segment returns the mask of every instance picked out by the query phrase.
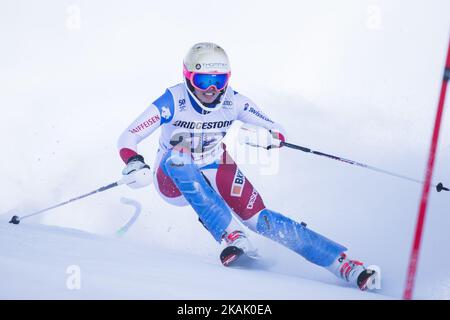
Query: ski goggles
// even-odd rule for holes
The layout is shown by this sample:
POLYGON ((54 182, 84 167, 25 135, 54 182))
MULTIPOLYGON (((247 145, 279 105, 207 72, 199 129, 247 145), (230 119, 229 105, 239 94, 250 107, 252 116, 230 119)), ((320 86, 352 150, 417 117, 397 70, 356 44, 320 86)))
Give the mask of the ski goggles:
POLYGON ((205 91, 211 87, 215 87, 219 91, 224 89, 227 85, 230 78, 231 72, 225 73, 202 73, 190 72, 185 69, 184 75, 189 80, 193 87, 201 91, 205 91))

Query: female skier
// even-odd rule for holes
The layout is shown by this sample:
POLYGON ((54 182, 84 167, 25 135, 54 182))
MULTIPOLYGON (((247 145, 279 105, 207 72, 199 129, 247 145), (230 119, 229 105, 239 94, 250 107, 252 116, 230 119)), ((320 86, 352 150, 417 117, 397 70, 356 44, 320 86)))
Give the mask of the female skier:
POLYGON ((281 125, 270 119, 253 101, 229 87, 231 71, 228 57, 223 48, 213 43, 198 43, 191 48, 184 59, 183 68, 184 82, 169 88, 144 111, 121 135, 118 142, 120 156, 126 165, 122 173, 133 182, 128 185, 133 188, 144 187, 154 181, 156 188, 163 199, 176 206, 191 205, 205 227, 218 243, 225 241, 226 245, 220 256, 223 266, 232 266, 257 256, 243 229, 236 219, 240 220, 246 227, 287 247, 311 262, 327 269, 340 278, 363 290, 372 289, 375 283, 376 272, 365 267, 362 263, 348 258, 345 253, 345 247, 307 228, 306 224, 297 222, 280 213, 267 208, 259 193, 239 169, 227 152, 222 140, 235 120, 267 129, 267 144, 273 148, 280 147, 280 142, 285 140, 285 133, 281 125), (149 136, 160 126, 161 130, 158 150, 152 172, 138 151, 137 146, 141 141, 149 136))

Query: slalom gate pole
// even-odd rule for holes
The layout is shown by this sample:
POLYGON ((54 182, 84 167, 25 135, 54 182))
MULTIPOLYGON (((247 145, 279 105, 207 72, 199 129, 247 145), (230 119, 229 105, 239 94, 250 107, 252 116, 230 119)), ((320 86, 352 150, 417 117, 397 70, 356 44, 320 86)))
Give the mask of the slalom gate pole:
POLYGON ((438 105, 432 138, 427 166, 426 168, 425 181, 420 202, 413 244, 411 251, 407 276, 403 297, 403 299, 408 300, 412 299, 418 260, 420 251, 420 247, 427 207, 430 187, 433 172, 438 141, 441 123, 444 107, 447 85, 450 78, 450 40, 449 42, 445 68, 443 77, 438 105))

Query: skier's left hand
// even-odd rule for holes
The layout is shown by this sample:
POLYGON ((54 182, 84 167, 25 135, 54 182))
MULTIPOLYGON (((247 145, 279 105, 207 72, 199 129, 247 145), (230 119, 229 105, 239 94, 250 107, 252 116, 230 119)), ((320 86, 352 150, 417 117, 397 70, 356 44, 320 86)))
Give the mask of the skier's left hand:
POLYGON ((252 146, 265 148, 266 149, 279 148, 283 145, 280 143, 285 141, 283 134, 279 131, 275 129, 269 130, 263 127, 250 124, 245 124, 240 128, 239 137, 239 142, 247 144, 252 146))

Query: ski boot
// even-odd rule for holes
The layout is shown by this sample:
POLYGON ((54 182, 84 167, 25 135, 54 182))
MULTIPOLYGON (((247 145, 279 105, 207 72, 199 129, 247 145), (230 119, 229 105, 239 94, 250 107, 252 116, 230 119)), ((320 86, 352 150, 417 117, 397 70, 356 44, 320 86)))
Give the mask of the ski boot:
POLYGON ((337 276, 347 282, 358 287, 362 291, 375 289, 378 276, 377 272, 374 270, 365 268, 362 262, 357 261, 348 259, 346 253, 342 253, 339 257, 328 269, 337 276))
POLYGON ((246 266, 250 264, 254 260, 260 258, 256 251, 251 244, 244 232, 237 230, 230 233, 226 233, 223 237, 223 240, 225 240, 227 246, 223 249, 220 255, 220 260, 224 266, 246 266))

